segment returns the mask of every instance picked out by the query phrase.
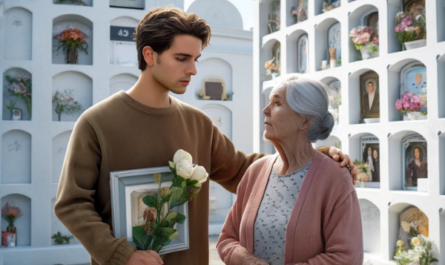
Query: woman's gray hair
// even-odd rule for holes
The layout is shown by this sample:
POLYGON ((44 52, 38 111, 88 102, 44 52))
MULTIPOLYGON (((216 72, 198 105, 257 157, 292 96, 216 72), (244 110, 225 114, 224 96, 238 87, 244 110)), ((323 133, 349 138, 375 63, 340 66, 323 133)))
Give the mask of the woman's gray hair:
POLYGON ((328 96, 328 87, 320 81, 312 79, 295 76, 291 76, 283 80, 282 86, 287 88, 286 96, 288 105, 297 113, 305 118, 315 117, 315 118, 307 132, 308 138, 312 143, 316 142, 318 140, 325 140, 330 134, 334 125, 334 119, 332 115, 328 110, 329 99, 328 96))

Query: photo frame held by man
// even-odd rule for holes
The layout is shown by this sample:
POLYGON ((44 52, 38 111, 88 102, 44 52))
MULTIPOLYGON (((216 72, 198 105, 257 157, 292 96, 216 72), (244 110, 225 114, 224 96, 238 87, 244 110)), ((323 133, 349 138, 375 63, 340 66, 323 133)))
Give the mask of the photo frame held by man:
POLYGON ((370 71, 360 76, 360 89, 361 111, 361 116, 362 120, 369 118, 380 118, 380 109, 379 86, 379 77, 377 73, 373 71, 370 71))
POLYGON ((225 81, 221 78, 215 77, 207 77, 203 82, 203 99, 210 100, 226 100, 227 98, 225 85, 225 81))
POLYGON ((427 147, 427 143, 425 139, 421 135, 417 134, 412 134, 402 139, 403 151, 402 149, 403 160, 403 185, 404 189, 411 190, 417 190, 418 179, 423 179, 428 178, 428 166, 427 147))

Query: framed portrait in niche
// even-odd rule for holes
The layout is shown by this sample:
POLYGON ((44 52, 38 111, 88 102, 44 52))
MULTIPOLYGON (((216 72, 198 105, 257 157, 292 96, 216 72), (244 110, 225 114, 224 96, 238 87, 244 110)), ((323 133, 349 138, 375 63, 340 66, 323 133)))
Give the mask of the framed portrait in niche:
POLYGON ((404 189, 409 190, 417 190, 418 183, 418 179, 428 179, 428 168, 427 145, 427 141, 421 135, 417 134, 412 134, 402 139, 402 158, 403 168, 402 172, 403 178, 403 185, 404 189))
POLYGON ((429 237, 429 220, 427 216, 418 208, 414 206, 410 206, 402 212, 399 217, 400 222, 399 227, 399 231, 398 240, 404 241, 404 246, 410 249, 411 247, 411 241, 413 237, 417 237, 419 234, 425 237, 429 237))
MULTIPOLYGON (((113 233, 116 238, 126 237, 129 242, 133 242, 132 230, 134 226, 143 226, 148 232, 150 228, 146 226, 154 219, 157 213, 155 209, 144 204, 142 200, 145 196, 154 194, 158 191, 159 185, 155 183, 153 174, 157 173, 161 174, 161 191, 165 188, 170 187, 174 176, 168 167, 158 167, 154 168, 150 168, 110 172, 110 182, 112 206, 113 233)), ((178 231, 178 236, 173 239, 169 245, 163 247, 159 254, 164 254, 189 249, 188 202, 183 205, 175 207, 172 210, 186 216, 184 224, 175 224, 173 228, 178 231)), ((168 211, 168 209, 162 209, 161 216, 163 211, 168 211)))
MULTIPOLYGON (((339 66, 339 63, 338 63, 341 59, 341 25, 339 22, 334 24, 328 29, 328 46, 327 50, 328 52, 330 47, 331 48, 336 48, 336 56, 337 66, 339 66)), ((327 58, 329 61, 330 56, 329 52, 327 54, 327 58)))
POLYGON ((369 71, 360 76, 360 90, 361 112, 361 117, 364 122, 364 119, 380 119, 380 110, 379 87, 379 77, 377 73, 373 71, 369 71))
POLYGON ((371 172, 369 182, 365 182, 365 187, 370 188, 380 188, 380 160, 379 139, 374 136, 364 136, 360 138, 360 151, 362 163, 366 163, 369 167, 371 172))
POLYGON ((309 54, 308 49, 309 48, 308 37, 307 35, 303 35, 298 39, 297 46, 297 50, 298 58, 297 63, 298 61, 297 72, 300 73, 307 73, 308 71, 308 58, 309 54))
POLYGON ((411 12, 415 11, 415 9, 419 6, 423 8, 425 8, 425 0, 402 0, 402 8, 403 12, 411 12))
POLYGON ((206 78, 203 82, 203 99, 210 100, 226 100, 227 98, 225 86, 225 82, 222 78, 212 77, 208 77, 210 78, 206 78))
POLYGON ((339 121, 339 107, 341 104, 341 82, 339 81, 334 81, 328 84, 329 91, 328 96, 329 100, 328 111, 332 114, 337 125, 339 121))
POLYGON ((404 92, 414 93, 417 95, 423 95, 427 94, 427 73, 425 65, 420 63, 415 62, 407 65, 402 68, 400 78, 400 96, 402 96, 404 92))
MULTIPOLYGON (((374 31, 375 33, 373 34, 378 34, 379 30, 379 22, 379 15, 378 10, 377 10, 366 13, 362 16, 361 21, 361 25, 371 27, 374 31)), ((372 40, 372 37, 371 38, 372 40)))

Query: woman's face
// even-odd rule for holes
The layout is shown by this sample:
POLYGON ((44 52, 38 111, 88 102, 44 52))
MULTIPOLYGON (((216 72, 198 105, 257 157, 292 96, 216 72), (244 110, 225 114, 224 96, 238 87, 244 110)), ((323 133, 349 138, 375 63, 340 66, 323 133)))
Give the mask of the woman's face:
POLYGON ((414 148, 414 153, 415 159, 419 159, 420 157, 420 153, 418 148, 416 148, 415 150, 414 148))
POLYGON ((368 155, 371 156, 372 152, 372 150, 369 146, 368 148, 368 155))
POLYGON ((265 117, 265 122, 264 138, 265 138, 273 142, 278 142, 295 137, 297 137, 298 132, 305 131, 310 127, 310 120, 304 118, 300 115, 291 109, 287 103, 286 96, 287 87, 273 89, 270 96, 270 102, 263 110, 265 117))
POLYGON ((377 159, 378 155, 377 150, 374 150, 373 153, 373 158, 376 159, 377 159))

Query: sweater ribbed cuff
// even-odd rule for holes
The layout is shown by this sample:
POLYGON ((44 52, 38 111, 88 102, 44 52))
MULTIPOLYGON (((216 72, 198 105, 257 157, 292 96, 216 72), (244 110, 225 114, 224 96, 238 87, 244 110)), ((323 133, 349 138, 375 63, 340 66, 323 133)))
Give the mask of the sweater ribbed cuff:
POLYGON ((119 245, 114 253, 111 258, 109 262, 110 265, 125 265, 129 259, 131 255, 135 250, 135 248, 131 246, 129 242, 125 240, 119 245))

